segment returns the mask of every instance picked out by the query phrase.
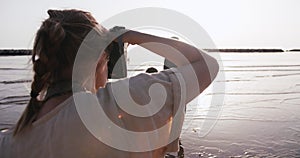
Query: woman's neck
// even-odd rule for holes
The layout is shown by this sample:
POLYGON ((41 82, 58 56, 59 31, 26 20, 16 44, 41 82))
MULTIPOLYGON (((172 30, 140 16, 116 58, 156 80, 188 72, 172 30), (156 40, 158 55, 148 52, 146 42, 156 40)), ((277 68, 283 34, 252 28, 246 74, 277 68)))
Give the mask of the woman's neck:
POLYGON ((82 85, 75 82, 70 81, 72 80, 68 80, 66 81, 58 81, 50 85, 47 90, 46 94, 43 100, 44 102, 36 118, 36 120, 40 118, 49 112, 68 98, 75 92, 84 91, 84 90, 85 89, 80 86, 82 85))
POLYGON ((66 94, 59 96, 48 99, 50 100, 45 101, 45 102, 42 106, 42 107, 38 113, 36 119, 35 117, 35 121, 41 118, 45 115, 51 111, 56 107, 67 99, 71 96, 72 96, 72 93, 67 93, 69 94, 66 94))

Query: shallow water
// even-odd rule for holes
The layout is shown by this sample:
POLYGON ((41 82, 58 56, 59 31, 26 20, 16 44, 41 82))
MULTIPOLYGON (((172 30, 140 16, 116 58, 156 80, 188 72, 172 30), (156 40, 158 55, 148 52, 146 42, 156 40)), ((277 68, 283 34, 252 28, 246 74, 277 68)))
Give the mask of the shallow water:
MULTIPOLYGON (((222 62, 224 67, 220 71, 225 73, 225 78, 217 78, 214 82, 215 86, 225 84, 226 89, 213 91, 209 88, 195 100, 188 105, 185 122, 182 132, 181 140, 184 147, 185 157, 300 157, 300 56, 300 52, 292 53, 222 53, 220 62, 222 62), (224 97, 224 102, 220 105, 215 105, 210 102, 212 96, 219 96, 224 97)), ((16 121, 23 109, 28 99, 28 91, 32 74, 28 65, 29 56, 11 56, 7 57, 0 57, 0 128, 4 128, 11 127, 16 121)), ((141 67, 142 72, 146 67, 141 67)))
POLYGON ((192 105, 188 107, 187 112, 186 122, 191 122, 187 130, 182 133, 182 141, 185 146, 185 153, 191 157, 228 157, 300 157, 300 59, 299 61, 300 53, 273 53, 255 54, 230 53, 226 54, 221 54, 224 67, 221 71, 225 72, 225 80, 217 80, 214 82, 225 82, 226 86, 225 92, 221 93, 208 93, 205 95, 224 95, 225 99, 221 114, 218 118, 214 127, 205 137, 200 137, 201 129, 200 125, 209 119, 205 115, 201 116, 196 114, 189 116, 192 111, 202 111, 201 105, 192 105))

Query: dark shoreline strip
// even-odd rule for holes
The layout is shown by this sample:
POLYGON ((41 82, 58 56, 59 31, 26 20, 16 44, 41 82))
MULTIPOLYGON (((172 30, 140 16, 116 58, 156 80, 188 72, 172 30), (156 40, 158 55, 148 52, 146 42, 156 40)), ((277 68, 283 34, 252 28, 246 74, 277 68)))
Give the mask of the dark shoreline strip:
MULTIPOLYGON (((250 49, 204 49, 205 51, 210 52, 230 53, 235 53, 233 52, 240 53, 272 53, 276 52, 278 53, 285 52, 284 50, 280 49, 252 49, 248 48, 250 49)), ((30 55, 32 54, 32 50, 30 49, 0 49, 0 56, 15 56, 26 55, 30 55)), ((299 49, 295 49, 293 50, 288 50, 290 51, 294 51, 299 49)))
POLYGON ((209 93, 205 95, 278 95, 293 94, 300 94, 300 92, 296 91, 297 92, 268 92, 270 93, 257 92, 251 93, 253 92, 241 92, 237 93, 229 92, 225 93, 223 92, 209 93))
POLYGON ((32 82, 32 80, 14 80, 12 81, 0 81, 0 83, 5 84, 10 84, 21 83, 25 83, 32 82))
POLYGON ((285 52, 284 50, 280 49, 204 49, 205 51, 210 52, 219 52, 224 53, 229 52, 227 53, 231 52, 244 53, 270 53, 279 52, 277 53, 281 52, 285 52))
POLYGON ((0 50, 0 56, 15 56, 26 55, 30 55, 32 54, 32 50, 28 49, 2 49, 4 50, 0 50))

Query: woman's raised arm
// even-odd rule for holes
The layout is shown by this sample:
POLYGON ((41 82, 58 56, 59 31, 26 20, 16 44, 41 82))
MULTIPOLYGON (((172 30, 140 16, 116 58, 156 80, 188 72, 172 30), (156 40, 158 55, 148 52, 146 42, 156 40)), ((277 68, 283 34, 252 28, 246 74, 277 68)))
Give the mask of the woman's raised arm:
POLYGON ((161 56, 166 58, 172 62, 177 66, 179 71, 183 77, 185 81, 187 96, 186 102, 190 101, 201 93, 205 89, 209 86, 216 76, 219 70, 219 67, 217 61, 203 51, 195 47, 180 41, 164 38, 135 31, 129 31, 123 35, 122 40, 130 44, 136 44, 141 46, 161 56))

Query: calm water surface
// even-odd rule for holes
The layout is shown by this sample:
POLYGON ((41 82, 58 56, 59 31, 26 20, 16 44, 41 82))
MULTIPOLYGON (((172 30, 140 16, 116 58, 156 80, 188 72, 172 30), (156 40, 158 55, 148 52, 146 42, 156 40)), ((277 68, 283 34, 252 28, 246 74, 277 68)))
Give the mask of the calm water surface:
MULTIPOLYGON (((185 153, 185 157, 300 157, 300 52, 292 53, 227 53, 221 54, 221 61, 224 66, 220 71, 225 73, 225 78, 219 78, 214 81, 214 85, 225 84, 226 89, 222 91, 213 91, 209 88, 195 100, 187 106, 187 112, 184 126, 181 138, 185 153), (224 101, 222 105, 211 105, 210 100, 213 96, 224 96, 224 101), (219 115, 210 115, 211 113, 219 115)), ((32 74, 28 65, 29 56, 11 56, 9 57, 0 57, 0 128, 5 128, 10 127, 16 122, 28 99, 28 91, 32 74)), ((147 67, 140 67, 141 71, 147 67)))

